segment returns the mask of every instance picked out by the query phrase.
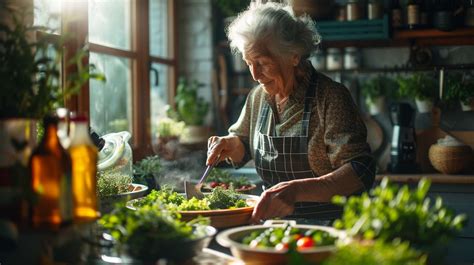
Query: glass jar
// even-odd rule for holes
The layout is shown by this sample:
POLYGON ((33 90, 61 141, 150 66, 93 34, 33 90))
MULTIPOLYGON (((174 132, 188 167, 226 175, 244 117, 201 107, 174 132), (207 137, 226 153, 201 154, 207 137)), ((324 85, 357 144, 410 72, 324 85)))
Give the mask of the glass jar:
POLYGON ((367 17, 369 20, 378 19, 382 18, 383 14, 382 13, 382 3, 378 0, 371 0, 368 2, 367 9, 367 17))
POLYGON ((362 19, 362 13, 359 0, 349 0, 347 3, 346 7, 346 11, 347 21, 352 21, 362 19))
POLYGON ((338 70, 342 69, 343 64, 343 60, 342 55, 340 49, 336 48, 329 48, 327 51, 326 62, 326 66, 327 70, 338 70))
POLYGON ((347 47, 345 48, 344 59, 344 69, 356 69, 360 68, 360 55, 359 50, 355 47, 347 47))

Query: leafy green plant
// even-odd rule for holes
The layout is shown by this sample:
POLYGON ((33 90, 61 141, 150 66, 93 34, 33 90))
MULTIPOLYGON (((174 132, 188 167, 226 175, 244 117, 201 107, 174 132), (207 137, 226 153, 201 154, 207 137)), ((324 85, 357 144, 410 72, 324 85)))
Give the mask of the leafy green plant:
POLYGON ((229 17, 237 15, 238 13, 242 11, 250 5, 250 0, 213 0, 213 3, 220 9, 224 16, 229 17))
POLYGON ((208 111, 209 107, 209 103, 204 100, 203 98, 198 96, 198 89, 200 85, 196 80, 189 82, 184 78, 180 78, 177 89, 177 93, 175 98, 177 115, 179 120, 183 121, 187 125, 195 125, 199 126, 204 124, 204 119, 208 111))
POLYGON ((445 92, 443 96, 443 100, 450 102, 459 101, 465 104, 469 104, 470 100, 474 99, 474 81, 470 80, 464 79, 462 73, 451 73, 447 76, 445 88, 445 92))
POLYGON ((129 188, 132 183, 132 177, 124 174, 120 174, 112 171, 104 171, 97 174, 98 178, 97 179, 97 188, 98 194, 101 198, 127 192, 129 191, 129 188))
POLYGON ((158 136, 158 137, 167 138, 179 137, 183 132, 184 131, 185 123, 181 120, 180 122, 170 118, 166 117, 159 120, 156 127, 156 132, 158 136))
POLYGON ((390 97, 394 95, 397 87, 397 83, 391 78, 384 76, 380 75, 376 77, 368 80, 362 86, 361 93, 366 99, 367 103, 372 103, 378 98, 382 96, 390 97))
POLYGON ((41 118, 47 113, 62 105, 64 99, 80 91, 81 87, 92 78, 100 80, 105 80, 104 76, 96 71, 93 65, 84 65, 82 60, 87 54, 87 48, 85 47, 76 52, 69 61, 65 62, 66 67, 76 66, 77 72, 73 74, 68 74, 62 85, 59 79, 61 62, 62 58, 66 51, 64 44, 68 38, 63 38, 56 42, 50 42, 45 34, 37 36, 36 40, 32 41, 29 36, 33 36, 39 30, 47 32, 49 28, 27 26, 25 22, 16 15, 14 11, 9 9, 8 5, 2 5, 0 8, 8 10, 11 15, 12 25, 6 24, 7 18, 0 20, 0 81, 2 85, 0 92, 0 117, 10 117, 41 118))
POLYGON ((134 174, 135 182, 143 184, 149 184, 150 180, 155 180, 155 176, 157 176, 160 171, 161 167, 161 161, 159 157, 157 156, 149 156, 137 162, 133 165, 133 170, 134 174))
POLYGON ((159 258, 166 258, 174 260, 179 260, 186 259, 195 254, 195 245, 190 241, 198 240, 207 236, 206 227, 209 223, 209 219, 205 218, 198 218, 188 222, 181 221, 179 213, 166 211, 158 204, 143 206, 135 210, 131 210, 122 205, 115 208, 113 212, 102 217, 99 222, 101 226, 108 230, 114 239, 118 241, 122 247, 126 247, 130 255, 142 260, 149 260, 155 262, 159 258))
POLYGON ((342 218, 335 221, 334 226, 340 229, 347 229, 350 234, 367 239, 380 239, 388 242, 398 238, 403 241, 408 241, 419 248, 443 245, 463 229, 467 219, 465 214, 455 215, 452 210, 443 205, 442 199, 438 197, 433 204, 427 195, 430 185, 430 181, 426 179, 421 179, 416 190, 411 191, 407 185, 399 187, 390 183, 388 179, 384 178, 379 186, 367 193, 361 195, 348 198, 336 196, 333 201, 339 205, 344 205, 344 210, 342 218))
POLYGON ((424 73, 415 73, 407 77, 398 77, 397 80, 399 87, 399 97, 414 98, 420 100, 424 100, 435 99, 437 94, 436 83, 435 79, 429 75, 424 73))
POLYGON ((226 190, 219 187, 215 189, 209 194, 208 194, 201 200, 195 198, 187 199, 182 195, 167 187, 165 187, 158 191, 153 191, 145 197, 135 202, 132 206, 138 207, 142 207, 147 205, 151 205, 156 203, 163 204, 166 209, 174 211, 210 210, 219 209, 239 208, 247 206, 247 203, 241 198, 239 194, 232 190, 226 190))
POLYGON ((344 245, 338 248, 338 250, 325 261, 324 260, 323 265, 345 265, 349 264, 354 265, 422 265, 426 264, 426 256, 422 255, 417 251, 411 248, 407 242, 401 242, 396 240, 393 242, 388 242, 386 243, 380 240, 374 241, 354 241, 349 244, 344 245))

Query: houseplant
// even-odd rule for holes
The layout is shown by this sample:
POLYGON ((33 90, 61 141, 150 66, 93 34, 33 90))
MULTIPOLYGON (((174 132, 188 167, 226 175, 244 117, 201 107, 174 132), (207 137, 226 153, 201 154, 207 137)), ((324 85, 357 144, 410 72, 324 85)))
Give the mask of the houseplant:
POLYGON ((362 85, 361 93, 365 99, 365 102, 371 115, 375 115, 380 113, 384 111, 385 105, 385 98, 393 95, 397 85, 394 80, 385 76, 380 75, 376 77, 368 80, 362 85))
POLYGON ((186 128, 183 137, 181 137, 181 142, 186 143, 199 143, 207 141, 208 133, 208 128, 204 126, 204 121, 209 109, 209 103, 204 100, 203 98, 198 95, 198 90, 202 85, 195 80, 190 82, 182 77, 179 81, 177 89, 177 93, 175 98, 176 108, 176 112, 178 119, 186 124, 186 128))
POLYGON ((405 77, 398 77, 397 80, 399 87, 399 96, 402 97, 415 99, 417 107, 419 112, 422 113, 430 112, 437 94, 436 84, 435 80, 431 75, 424 73, 415 73, 405 77))
POLYGON ((337 196, 333 198, 333 202, 344 207, 342 218, 335 221, 334 226, 340 229, 346 229, 349 234, 358 239, 377 240, 388 242, 395 240, 408 241, 410 245, 427 254, 430 259, 437 257, 440 261, 445 252, 441 251, 463 228, 467 223, 467 218, 465 214, 456 215, 451 209, 443 204, 442 199, 438 197, 433 201, 428 195, 431 183, 426 179, 421 179, 416 189, 412 190, 406 185, 400 187, 389 182, 388 178, 384 178, 379 185, 370 191, 359 196, 352 196, 348 198, 337 196))
POLYGON ((161 167, 161 162, 159 156, 149 156, 135 163, 133 166, 134 182, 147 185, 151 189, 159 189, 159 185, 157 185, 157 178, 159 178, 159 174, 161 167))
POLYGON ((474 81, 465 79, 463 74, 459 73, 452 73, 447 76, 446 84, 445 86, 446 90, 443 96, 443 100, 449 103, 460 102, 463 111, 469 111, 474 110, 474 81))
POLYGON ((156 143, 153 144, 154 151, 161 157, 167 160, 172 160, 176 158, 177 153, 179 145, 178 145, 180 137, 184 133, 185 123, 182 121, 177 121, 174 119, 167 117, 159 119, 155 128, 154 129, 154 133, 156 136, 156 143))

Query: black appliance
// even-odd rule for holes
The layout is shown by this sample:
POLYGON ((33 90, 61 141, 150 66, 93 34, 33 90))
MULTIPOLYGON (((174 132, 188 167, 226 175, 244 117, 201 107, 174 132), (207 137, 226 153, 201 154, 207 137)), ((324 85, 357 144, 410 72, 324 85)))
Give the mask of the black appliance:
POLYGON ((398 103, 390 105, 390 119, 393 126, 393 130, 390 153, 391 162, 390 163, 389 170, 393 173, 413 173, 417 172, 418 168, 416 161, 416 143, 414 123, 415 111, 408 103, 398 103))

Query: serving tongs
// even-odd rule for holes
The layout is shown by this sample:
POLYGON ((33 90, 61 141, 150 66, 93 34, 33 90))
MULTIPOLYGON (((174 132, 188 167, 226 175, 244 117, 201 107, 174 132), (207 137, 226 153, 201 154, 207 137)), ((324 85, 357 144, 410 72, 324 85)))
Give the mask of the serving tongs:
POLYGON ((197 184, 194 184, 185 180, 184 185, 185 183, 185 194, 187 199, 190 199, 194 197, 198 199, 203 199, 204 195, 201 191, 202 186, 205 180, 208 176, 214 167, 218 162, 220 157, 220 155, 219 155, 213 164, 208 165, 204 173, 197 184))

